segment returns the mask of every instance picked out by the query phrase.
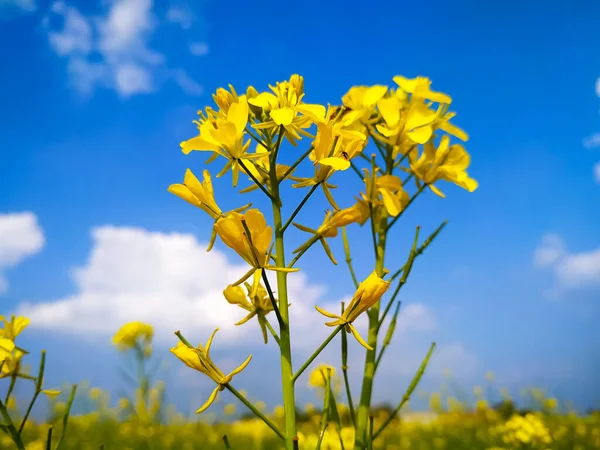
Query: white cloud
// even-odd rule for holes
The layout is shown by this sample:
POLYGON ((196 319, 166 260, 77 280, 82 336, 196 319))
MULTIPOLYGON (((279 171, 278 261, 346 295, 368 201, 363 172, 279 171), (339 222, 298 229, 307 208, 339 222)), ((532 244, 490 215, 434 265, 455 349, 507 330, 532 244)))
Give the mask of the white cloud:
POLYGON ((192 79, 185 71, 181 70, 177 70, 172 73, 173 79, 181 88, 186 94, 192 95, 199 96, 203 94, 203 87, 192 79))
POLYGON ((600 162, 599 162, 595 164, 593 168, 594 174, 594 178, 596 182, 600 184, 600 162))
POLYGON ((25 13, 29 13, 33 12, 37 9, 36 0, 0 0, 0 8, 13 8, 25 13))
POLYGON ((172 23, 177 24, 183 29, 190 29, 195 18, 193 14, 187 6, 172 6, 168 9, 166 17, 168 21, 172 23))
POLYGON ((600 286, 600 248, 593 250, 576 253, 570 253, 567 249, 559 235, 551 234, 543 237, 541 245, 535 250, 534 257, 535 262, 538 267, 548 267, 553 270, 557 284, 556 289, 559 291, 595 286, 600 286))
POLYGON ((203 42, 195 42, 190 44, 190 52, 195 56, 205 56, 209 51, 209 47, 207 43, 203 42))
POLYGON ((171 71, 166 67, 166 56, 149 46, 149 41, 159 25, 152 11, 153 5, 152 0, 114 0, 103 14, 97 17, 86 17, 75 8, 60 2, 54 3, 51 9, 53 15, 62 19, 62 27, 51 30, 49 17, 45 22, 50 46, 58 55, 68 60, 67 68, 73 85, 79 92, 89 95, 98 86, 114 89, 123 97, 154 92, 160 83, 169 78, 173 78, 176 83, 185 89, 195 83, 182 69, 171 71), (170 77, 171 72, 179 75, 170 77))
MULTIPOLYGON (((174 331, 179 329, 192 340, 206 340, 215 327, 221 328, 219 342, 247 342, 249 346, 261 343, 259 328, 252 322, 239 327, 232 325, 246 315, 241 309, 226 302, 222 294, 223 287, 239 278, 247 269, 246 265, 230 263, 223 253, 215 249, 206 253, 207 244, 198 242, 194 236, 187 234, 151 232, 140 228, 123 228, 104 226, 92 230, 93 247, 86 263, 71 272, 78 290, 74 295, 50 302, 21 304, 18 313, 31 317, 32 327, 85 336, 110 336, 125 322, 135 320, 146 321, 155 327, 158 338, 172 340, 174 331)), ((323 325, 326 319, 313 308, 316 303, 333 312, 339 311, 341 302, 328 300, 323 287, 310 284, 303 272, 288 275, 290 310, 294 340, 302 348, 313 349, 333 330, 323 325)), ((430 330, 436 325, 432 313, 422 304, 407 305, 401 313, 398 326, 400 330, 430 330)), ((356 326, 363 330, 366 322, 362 316, 356 326)), ((275 290, 275 275, 269 274, 275 290)), ((272 313, 269 318, 275 324, 275 317, 272 313)))
POLYGON ((599 97, 600 95, 600 77, 598 77, 596 81, 596 93, 599 97))
POLYGON ((584 147, 589 148, 594 148, 600 146, 600 133, 596 133, 592 135, 587 137, 583 140, 583 143, 584 147))
POLYGON ((37 217, 32 212, 18 213, 0 214, 0 293, 5 292, 8 287, 8 283, 3 274, 4 270, 8 268, 13 267, 21 263, 24 259, 37 253, 43 248, 45 241, 44 234, 37 221, 37 217))

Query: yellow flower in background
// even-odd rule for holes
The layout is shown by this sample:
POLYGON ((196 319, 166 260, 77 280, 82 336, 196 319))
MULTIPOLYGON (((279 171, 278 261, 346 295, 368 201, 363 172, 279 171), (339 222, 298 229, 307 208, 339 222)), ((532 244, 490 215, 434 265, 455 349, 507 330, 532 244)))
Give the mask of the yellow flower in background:
POLYGON ((178 342, 177 346, 170 349, 173 354, 185 364, 189 367, 203 373, 217 383, 217 387, 213 391, 206 402, 195 412, 198 414, 206 410, 215 400, 218 393, 224 389, 234 376, 244 370, 252 358, 252 354, 237 368, 227 375, 226 375, 217 368, 210 357, 210 347, 218 328, 212 334, 204 348, 199 344, 197 348, 189 347, 182 342, 178 342))
POLYGON ((256 316, 260 326, 265 344, 268 342, 266 315, 274 309, 267 291, 260 283, 257 289, 255 295, 252 295, 252 286, 245 282, 246 291, 240 286, 229 285, 223 292, 225 298, 231 304, 237 305, 249 312, 245 318, 235 324, 239 326, 245 323, 256 316))
POLYGON ((469 177, 466 171, 470 164, 470 156, 460 144, 449 145, 450 140, 448 136, 443 136, 437 149, 432 140, 423 146, 423 151, 420 157, 416 159, 416 149, 409 158, 411 167, 416 177, 425 183, 434 193, 443 198, 446 196, 433 184, 440 180, 451 182, 471 192, 477 189, 478 185, 477 181, 469 177))
POLYGON ((327 374, 327 369, 330 369, 330 377, 332 380, 335 375, 335 368, 332 366, 322 363, 321 363, 311 372, 309 376, 308 385, 312 387, 325 388, 326 384, 327 374))
POLYGON ((0 321, 3 322, 3 328, 0 329, 0 338, 6 338, 14 341, 19 334, 29 325, 31 319, 21 316, 12 315, 10 322, 4 316, 0 315, 0 321))
MULTIPOLYGON (((327 317, 335 320, 325 323, 325 325, 334 327, 344 325, 347 332, 351 332, 360 344, 369 350, 373 350, 362 338, 352 323, 361 314, 377 303, 383 295, 389 288, 390 282, 386 281, 379 277, 374 270, 358 287, 351 301, 346 308, 341 316, 330 313, 315 305, 316 310, 327 317)), ((390 271, 384 270, 384 275, 390 271)))
POLYGON ((366 189, 366 193, 362 195, 363 200, 369 203, 375 207, 382 205, 390 216, 395 217, 399 215, 409 202, 410 198, 408 194, 403 187, 402 181, 396 175, 380 175, 378 174, 374 177, 368 169, 363 169, 365 176, 364 180, 366 189))
POLYGON ((353 86, 342 98, 343 106, 351 110, 344 115, 344 122, 349 123, 357 121, 368 121, 371 116, 376 112, 375 107, 378 101, 384 97, 388 91, 388 87, 383 85, 376 85, 372 86, 353 86))
POLYGON ((251 296, 255 296, 262 276, 263 269, 285 272, 293 272, 299 269, 280 268, 268 265, 272 236, 272 228, 267 225, 263 214, 257 209, 251 209, 242 214, 233 211, 216 221, 215 228, 217 233, 223 242, 232 249, 252 267, 243 277, 233 285, 237 286, 247 280, 250 276, 254 275, 251 296))
POLYGON ((418 77, 411 79, 401 76, 393 76, 393 81, 405 92, 412 95, 413 97, 427 100, 438 103, 450 104, 452 101, 451 97, 443 93, 433 91, 430 89, 431 81, 425 77, 418 77))
POLYGON ((265 92, 249 100, 250 104, 260 108, 271 120, 251 125, 258 130, 274 130, 280 127, 284 128, 286 137, 291 144, 295 146, 302 135, 312 137, 305 129, 310 127, 313 123, 323 121, 326 111, 324 105, 302 103, 304 95, 303 88, 304 82, 303 77, 294 74, 289 81, 277 82, 275 86, 269 86, 273 93, 265 92))
MULTIPOLYGON (((335 264, 337 263, 325 238, 329 238, 336 237, 338 233, 338 229, 353 223, 357 223, 362 226, 368 220, 370 213, 368 205, 364 202, 359 200, 356 204, 348 208, 334 212, 326 211, 326 215, 324 220, 320 227, 316 230, 296 223, 292 223, 295 227, 303 231, 311 233, 318 238, 331 261, 335 264)), ((312 240, 310 240, 292 252, 296 254, 312 245, 312 240)))
POLYGON ((0 338, 0 363, 13 356, 13 351, 15 347, 14 341, 10 339, 6 338, 0 338))
POLYGON ((121 351, 126 351, 135 348, 139 343, 147 346, 151 343, 154 333, 153 327, 151 325, 137 321, 133 322, 130 322, 122 326, 112 338, 112 343, 121 351))
POLYGON ((236 410, 236 405, 234 404, 226 404, 224 407, 224 414, 230 416, 235 414, 236 410))

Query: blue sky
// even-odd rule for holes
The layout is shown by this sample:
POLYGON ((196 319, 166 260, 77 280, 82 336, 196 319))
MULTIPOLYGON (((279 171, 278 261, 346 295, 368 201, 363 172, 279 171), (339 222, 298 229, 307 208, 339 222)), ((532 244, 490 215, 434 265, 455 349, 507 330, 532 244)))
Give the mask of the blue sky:
MULTIPOLYGON (((142 0, 55 3, 31 0, 1 0, 0 5, 1 108, 0 223, 0 312, 29 311, 34 319, 21 344, 26 348, 49 351, 48 384, 84 380, 117 393, 119 357, 110 345, 110 336, 125 320, 149 320, 158 330, 157 355, 171 363, 172 396, 183 409, 190 407, 185 393, 193 389, 202 403, 211 383, 180 369, 166 349, 175 342, 169 333, 179 328, 195 340, 205 341, 215 325, 223 326, 222 341, 216 340, 224 365, 240 362, 251 352, 256 356, 239 385, 275 405, 277 394, 268 387, 278 376, 274 348, 261 346, 257 329, 228 329, 239 313, 217 294, 240 269, 240 261, 220 243, 208 257, 203 251, 210 234, 210 219, 165 191, 169 184, 181 181, 186 167, 199 172, 204 168, 204 154, 182 155, 178 142, 195 135, 194 112, 212 102, 211 93, 230 83, 242 92, 250 84, 260 91, 296 72, 305 76, 306 102, 337 103, 351 85, 392 84, 393 75, 429 76, 435 89, 452 95, 457 124, 470 133, 471 173, 481 187, 473 194, 445 185, 445 201, 427 193, 404 216, 390 245, 388 266, 394 270, 403 263, 416 224, 427 234, 446 218, 451 224, 417 264, 403 295, 405 318, 396 343, 387 354, 376 399, 399 396, 432 339, 440 348, 423 387, 434 389, 442 382, 441 369, 450 368, 466 387, 482 383, 485 370, 495 371, 499 384, 517 389, 534 384, 581 406, 598 406, 600 395, 591 373, 600 369, 600 340, 596 324, 600 311, 600 237, 595 224, 600 220, 600 60, 600 38, 594 28, 600 18, 600 5, 589 0, 570 5, 558 1, 500 2, 369 2, 369 8, 349 2, 305 2, 292 8, 281 2, 169 2, 142 0)), ((311 333, 321 320, 312 305, 337 302, 353 293, 345 266, 325 263, 320 247, 307 254, 296 287, 299 338, 298 361, 314 347, 311 333)), ((368 230, 354 229, 350 233, 360 278, 372 271, 368 230)), ((223 210, 251 201, 265 207, 255 192, 250 200, 233 195, 228 175, 214 184, 223 210)), ((308 226, 319 224, 327 204, 321 193, 297 219, 308 226)), ((336 198, 347 207, 359 188, 351 174, 342 174, 336 198)), ((289 191, 288 209, 294 207, 303 193, 289 191)), ((341 242, 333 242, 334 251, 342 263, 341 242)), ((322 359, 335 363, 337 347, 322 359)), ((301 386, 301 401, 311 400, 311 394, 301 386)), ((363 361, 362 351, 356 347, 356 367, 363 361)), ((303 241, 299 231, 287 248, 303 241)))

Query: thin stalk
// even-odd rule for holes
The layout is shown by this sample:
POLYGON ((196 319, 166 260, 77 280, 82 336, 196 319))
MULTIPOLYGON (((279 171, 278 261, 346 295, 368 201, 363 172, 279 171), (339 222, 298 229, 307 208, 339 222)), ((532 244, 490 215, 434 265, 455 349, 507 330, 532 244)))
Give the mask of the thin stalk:
POLYGON ((409 200, 405 207, 402 210, 394 219, 390 221, 387 227, 387 232, 393 226, 408 208, 414 201, 423 191, 424 189, 427 185, 423 184, 418 190, 409 200))
POLYGON ((281 439, 286 440, 285 436, 271 420, 269 419, 245 398, 239 391, 229 384, 225 384, 225 387, 243 403, 247 407, 270 428, 278 435, 281 439))
POLYGON ((316 183, 318 184, 313 185, 309 191, 297 207, 289 218, 285 223, 282 228, 282 232, 286 232, 285 231, 289 226, 300 211, 321 183, 316 183))
POLYGON ((359 168, 353 163, 351 161, 351 167, 355 173, 356 173, 360 180, 364 180, 364 176, 361 172, 359 168))
POLYGON ((433 342, 430 347, 429 351, 425 357, 402 398, 402 399, 398 405, 378 430, 373 436, 373 439, 376 439, 395 417, 405 404, 409 401, 410 397, 416 388, 425 371, 425 370, 437 343, 433 342))
MULTIPOLYGON (((351 420, 354 428, 356 428, 356 414, 353 401, 350 387, 349 383, 348 372, 348 366, 347 364, 348 356, 347 333, 343 332, 341 338, 342 368, 341 366, 344 382, 348 403, 351 420)), ((342 315, 344 312, 345 307, 344 302, 341 303, 342 315)))
POLYGON ((279 180, 279 184, 280 183, 287 178, 304 159, 313 151, 314 147, 312 146, 308 148, 308 149, 293 165, 288 168, 288 169, 279 180))
MULTIPOLYGON (((271 303, 274 309, 276 315, 279 324, 281 328, 285 322, 282 317, 279 307, 276 301, 271 287, 265 270, 262 270, 262 278, 266 289, 270 298, 271 303)), ((281 305, 281 298, 279 302, 281 305)))
POLYGON ((227 435, 223 435, 222 440, 223 438, 224 445, 226 449, 227 450, 232 450, 232 448, 228 439, 227 435))
POLYGON ((273 201, 274 199, 273 195, 268 191, 265 187, 252 173, 247 167, 243 161, 242 159, 237 160, 246 173, 263 192, 269 198, 273 201))
POLYGON ((60 449, 63 443, 65 437, 71 410, 74 400, 77 388, 77 385, 73 385, 67 404, 65 412, 63 416, 62 422, 63 424, 61 432, 61 436, 57 445, 56 450, 60 449))
POLYGON ((287 267, 292 268, 306 251, 315 243, 319 241, 320 237, 317 235, 313 235, 307 242, 304 246, 304 247, 292 260, 287 267))
POLYGON ((46 444, 46 450, 51 450, 52 438, 53 427, 51 425, 48 429, 46 444))
POLYGON ((292 379, 295 382, 300 375, 305 371, 314 360, 339 332, 343 329, 344 325, 340 325, 331 333, 327 339, 322 343, 293 376, 292 379))
POLYGON ((251 131, 249 127, 246 127, 246 131, 257 143, 261 145, 265 148, 267 148, 267 144, 266 144, 257 136, 251 131))
POLYGON ((359 284, 353 268, 349 244, 346 231, 346 227, 342 227, 342 234, 344 249, 346 263, 347 263, 355 288, 358 288, 359 284))
POLYGON ((326 387, 324 403, 324 407, 320 431, 316 448, 316 450, 320 450, 325 433, 327 428, 329 424, 329 420, 331 397, 331 369, 328 367, 327 372, 326 387))
POLYGON ((36 380, 36 385, 34 394, 31 401, 21 422, 20 426, 18 430, 19 435, 21 434, 30 414, 34 404, 42 390, 43 380, 44 375, 46 354, 45 350, 42 350, 40 365, 39 369, 38 376, 36 380))
POLYGON ((266 317, 265 318, 265 323, 271 334, 279 346, 279 337, 266 317))
POLYGON ((400 310, 401 302, 398 302, 393 316, 387 331, 380 351, 375 363, 375 372, 378 368, 384 353, 386 349, 390 344, 396 327, 397 319, 400 310))
POLYGON ((6 423, 6 426, 18 450, 25 450, 25 446, 16 427, 13 422, 7 409, 3 402, 0 399, 0 413, 6 423))

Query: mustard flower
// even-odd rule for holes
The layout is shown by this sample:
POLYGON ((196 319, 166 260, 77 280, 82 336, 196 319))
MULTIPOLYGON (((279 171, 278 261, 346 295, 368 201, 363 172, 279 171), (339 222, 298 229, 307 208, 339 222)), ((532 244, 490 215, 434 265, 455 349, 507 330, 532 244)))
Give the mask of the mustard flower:
MULTIPOLYGON (((183 184, 173 184, 169 186, 168 191, 181 198, 191 204, 205 211, 215 222, 224 215, 216 202, 214 196, 214 191, 210 173, 206 170, 203 171, 203 180, 201 183, 189 168, 187 169, 184 178, 183 184)), ((209 244, 207 251, 211 250, 214 244, 217 235, 214 225, 213 227, 209 244)), ((244 210, 251 206, 250 204, 234 210, 239 212, 244 210)))
POLYGON ((240 286, 229 285, 223 292, 225 299, 231 304, 237 305, 249 313, 245 318, 235 324, 239 326, 247 322, 256 316, 260 326, 265 344, 268 342, 266 315, 274 309, 267 291, 260 283, 254 296, 252 293, 252 286, 245 282, 246 291, 240 286))
POLYGON ((377 172, 374 177, 368 169, 363 169, 365 175, 364 182, 365 180, 366 194, 361 194, 363 201, 370 203, 374 207, 382 205, 390 216, 396 217, 403 210, 410 200, 408 193, 404 190, 402 182, 396 175, 379 175, 377 172))
POLYGON ((217 233, 223 242, 241 256, 252 268, 239 280, 233 286, 237 286, 247 280, 250 276, 254 275, 251 296, 255 296, 257 292, 262 275, 262 271, 266 269, 283 272, 293 272, 299 269, 289 269, 268 265, 272 238, 272 228, 267 225, 263 214, 257 209, 250 209, 243 214, 231 212, 217 220, 215 227, 217 233))
POLYGON ((321 363, 310 373, 308 382, 309 386, 320 388, 324 388, 326 385, 327 373, 327 369, 330 369, 330 378, 333 378, 335 375, 335 368, 332 366, 322 363, 321 363))
MULTIPOLYGON (((233 186, 237 186, 240 168, 240 159, 251 159, 256 156, 246 153, 250 145, 250 140, 245 141, 245 129, 248 123, 249 107, 245 97, 240 97, 237 102, 231 104, 226 115, 218 116, 214 121, 206 121, 200 124, 199 136, 180 143, 183 152, 188 155, 192 150, 213 152, 213 156, 220 155, 227 159, 227 163, 216 177, 220 177, 231 169, 233 186)), ((210 157, 209 161, 215 158, 210 157)))
POLYGON ((273 93, 265 92, 249 100, 250 104, 260 108, 271 119, 251 126, 258 130, 266 129, 271 131, 283 126, 285 132, 285 136, 291 144, 295 146, 302 135, 310 137, 311 135, 304 130, 310 127, 313 123, 322 121, 325 116, 325 106, 316 104, 307 104, 302 101, 304 96, 303 87, 303 77, 296 74, 291 77, 289 81, 277 82, 275 86, 269 86, 273 93))
POLYGON ((130 322, 122 326, 115 334, 112 339, 112 343, 121 351, 126 351, 135 348, 139 343, 143 343, 145 346, 149 346, 152 340, 154 333, 153 327, 151 325, 136 321, 134 322, 130 322))
MULTIPOLYGON (((346 331, 352 333, 359 343, 369 350, 373 350, 362 338, 356 329, 352 324, 360 315, 378 302, 383 295, 389 288, 390 282, 386 281, 379 277, 374 270, 358 287, 351 301, 343 312, 341 316, 327 312, 316 305, 317 311, 327 317, 335 320, 326 323, 325 325, 333 327, 343 325, 346 331)), ((390 272, 384 269, 384 275, 390 272)))
MULTIPOLYGON (((255 152, 252 159, 244 160, 245 165, 248 170, 244 172, 250 172, 251 175, 262 184, 268 183, 271 169, 269 154, 270 154, 266 148, 262 144, 257 144, 255 152)), ((282 164, 276 164, 276 172, 278 181, 281 182, 284 176, 290 167, 282 164)), ((260 188, 256 183, 252 183, 249 187, 242 189, 239 193, 247 193, 260 188)))
POLYGON ((448 136, 443 136, 437 149, 435 147, 433 140, 424 145, 422 153, 420 157, 416 158, 416 149, 409 157, 411 168, 417 178, 426 183, 431 190, 440 197, 444 198, 446 196, 433 184, 438 181, 442 180, 451 182, 471 192, 477 189, 478 185, 477 181, 469 177, 466 170, 470 164, 470 156, 465 150, 463 146, 458 144, 449 145, 450 140, 448 136))
MULTIPOLYGON (((324 238, 329 238, 336 237, 338 233, 338 229, 353 223, 357 223, 362 226, 368 220, 370 213, 368 205, 363 201, 359 201, 352 206, 335 212, 327 211, 324 221, 317 230, 295 223, 292 224, 300 230, 311 233, 320 241, 327 255, 334 264, 338 264, 337 263, 331 252, 330 247, 324 238)), ((310 240, 292 252, 295 254, 304 250, 313 243, 310 240)))
POLYGON ((217 368, 210 357, 210 347, 218 328, 212 334, 205 346, 199 345, 195 348, 188 346, 182 342, 178 342, 177 346, 170 349, 171 352, 186 365, 191 368, 205 374, 214 381, 217 385, 207 400, 196 412, 198 414, 206 410, 215 400, 219 392, 225 389, 226 385, 231 381, 234 376, 244 370, 252 359, 251 355, 237 368, 227 375, 217 368))
POLYGON ((388 87, 383 85, 376 85, 372 86, 353 86, 342 98, 343 105, 350 110, 344 117, 345 124, 357 121, 368 121, 374 113, 376 113, 375 107, 378 101, 384 97, 388 91, 388 87))
POLYGON ((14 341, 19 334, 29 325, 30 319, 25 317, 13 315, 9 322, 5 317, 0 314, 0 320, 3 324, 3 328, 0 328, 0 338, 6 338, 14 341))

